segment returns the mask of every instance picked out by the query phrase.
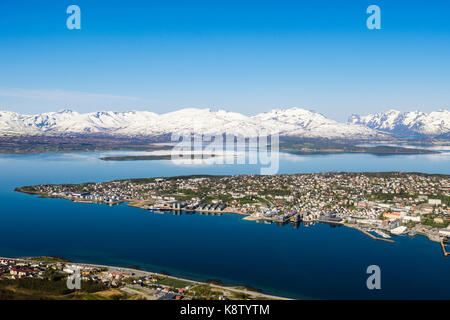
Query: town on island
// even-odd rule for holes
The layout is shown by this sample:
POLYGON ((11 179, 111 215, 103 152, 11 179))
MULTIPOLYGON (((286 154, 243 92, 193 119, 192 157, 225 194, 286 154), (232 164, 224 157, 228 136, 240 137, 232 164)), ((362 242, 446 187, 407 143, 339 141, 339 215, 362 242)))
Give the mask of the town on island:
POLYGON ((123 203, 156 213, 172 212, 176 214, 223 214, 227 213, 245 215, 244 220, 254 220, 259 222, 285 224, 289 223, 296 227, 300 224, 329 223, 357 229, 373 239, 394 243, 393 236, 407 234, 411 236, 420 235, 426 236, 429 240, 440 243, 444 256, 450 255, 447 248, 450 235, 450 176, 433 174, 394 172, 360 173, 329 172, 305 174, 210 176, 206 175, 154 178, 129 179, 94 183, 27 186, 16 188, 17 191, 44 197, 68 199, 80 203, 104 203, 112 205, 123 203))

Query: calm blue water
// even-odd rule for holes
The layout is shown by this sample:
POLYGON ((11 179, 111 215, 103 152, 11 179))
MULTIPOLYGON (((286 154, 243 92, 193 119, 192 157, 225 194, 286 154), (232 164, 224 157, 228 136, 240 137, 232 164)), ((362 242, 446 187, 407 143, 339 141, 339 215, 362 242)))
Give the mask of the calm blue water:
MULTIPOLYGON (((222 216, 155 214, 122 205, 111 207, 104 205, 77 204, 57 199, 39 199, 33 196, 12 192, 18 186, 48 183, 75 183, 137 177, 169 176, 193 174, 228 174, 259 173, 258 167, 246 165, 198 166, 176 166, 166 161, 107 162, 97 159, 108 152, 98 153, 48 155, 0 155, 0 256, 24 256, 55 255, 82 262, 128 266, 139 266, 144 269, 176 275, 199 280, 218 279, 228 284, 245 285, 261 289, 268 293, 298 298, 399 298, 450 298, 450 259, 443 257, 439 244, 431 242, 423 237, 395 237, 396 244, 375 241, 355 230, 321 224, 309 227, 301 226, 296 229, 289 225, 282 226, 254 223, 233 215, 222 216), (382 274, 382 291, 369 291, 366 287, 366 267, 373 264, 380 265, 382 274)), ((338 155, 299 156, 285 155, 281 156, 280 173, 332 171, 415 171, 431 173, 450 173, 450 154, 410 156, 388 156, 380 157, 369 155, 342 154, 338 155)))

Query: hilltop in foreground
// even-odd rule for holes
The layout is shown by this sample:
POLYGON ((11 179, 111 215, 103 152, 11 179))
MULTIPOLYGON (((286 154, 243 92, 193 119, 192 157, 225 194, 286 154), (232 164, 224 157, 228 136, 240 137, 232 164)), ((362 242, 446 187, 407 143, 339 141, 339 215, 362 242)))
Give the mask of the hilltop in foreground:
POLYGON ((157 300, 206 300, 271 299, 275 300, 284 298, 267 295, 245 287, 229 287, 215 281, 201 282, 183 279, 162 274, 139 270, 135 268, 127 268, 69 262, 64 259, 52 257, 43 257, 16 259, 0 258, 0 300, 7 300, 157 300), (80 279, 79 288, 69 288, 70 283, 75 284, 75 277, 78 272, 80 279))

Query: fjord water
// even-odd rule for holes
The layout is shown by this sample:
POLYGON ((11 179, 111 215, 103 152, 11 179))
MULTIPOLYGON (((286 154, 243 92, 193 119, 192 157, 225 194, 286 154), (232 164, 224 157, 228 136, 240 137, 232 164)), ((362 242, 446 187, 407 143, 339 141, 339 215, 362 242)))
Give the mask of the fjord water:
MULTIPOLYGON (((241 174, 260 173, 257 166, 239 165, 202 166, 198 165, 175 165, 168 161, 107 162, 99 160, 100 155, 117 155, 117 152, 29 155, 0 155, 0 256, 18 257, 48 255, 65 257, 73 261, 124 266, 138 266, 143 269, 199 280, 215 279, 231 285, 244 285, 260 289, 267 293, 295 298, 325 298, 338 299, 353 298, 396 299, 419 298, 450 298, 450 259, 443 256, 439 245, 421 236, 412 238, 408 236, 394 237, 394 244, 372 240, 356 230, 322 224, 308 227, 301 225, 296 229, 289 225, 282 226, 245 221, 240 216, 227 214, 221 216, 156 214, 124 205, 114 206, 91 204, 78 204, 59 199, 42 199, 13 191, 15 187, 36 184, 93 182, 127 178, 169 176, 196 174, 241 174), (368 290, 366 286, 366 267, 374 264, 381 267, 381 290, 368 290)), ((297 156, 282 154, 280 158, 280 173, 291 173, 337 171, 402 171, 450 174, 450 153, 436 155, 380 156, 353 154, 297 156)))

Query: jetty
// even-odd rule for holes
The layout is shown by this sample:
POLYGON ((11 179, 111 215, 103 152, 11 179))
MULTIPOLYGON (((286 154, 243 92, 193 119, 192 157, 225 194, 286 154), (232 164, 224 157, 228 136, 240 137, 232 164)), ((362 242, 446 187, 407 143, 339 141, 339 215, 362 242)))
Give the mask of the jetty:
POLYGON ((362 228, 355 226, 354 226, 347 224, 343 224, 347 227, 352 228, 358 230, 371 238, 375 240, 388 242, 391 243, 395 243, 395 241, 391 239, 381 238, 382 237, 377 237, 374 235, 368 232, 362 228))
POLYGON ((442 238, 440 242, 444 256, 450 256, 450 251, 449 253, 446 249, 446 243, 449 241, 445 238, 442 238))

